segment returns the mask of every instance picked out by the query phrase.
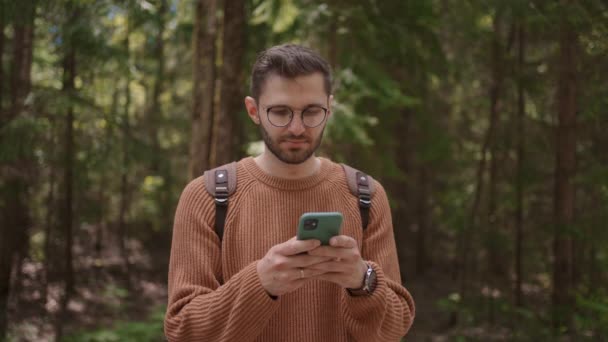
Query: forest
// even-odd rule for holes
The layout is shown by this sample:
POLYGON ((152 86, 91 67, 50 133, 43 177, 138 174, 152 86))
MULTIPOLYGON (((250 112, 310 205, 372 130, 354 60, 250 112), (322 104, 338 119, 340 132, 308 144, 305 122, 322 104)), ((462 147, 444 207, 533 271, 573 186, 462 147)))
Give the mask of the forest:
POLYGON ((405 341, 599 341, 608 337, 608 3, 602 0, 364 0, 358 1, 326 0, 0 0, 0 341, 162 341, 167 297, 167 277, 174 213, 183 187, 208 169, 261 152, 263 145, 259 132, 247 116, 242 99, 249 94, 249 74, 258 53, 276 44, 295 43, 310 47, 327 59, 334 71, 333 111, 318 154, 366 171, 385 186, 389 195, 403 283, 416 301, 417 317, 405 341))

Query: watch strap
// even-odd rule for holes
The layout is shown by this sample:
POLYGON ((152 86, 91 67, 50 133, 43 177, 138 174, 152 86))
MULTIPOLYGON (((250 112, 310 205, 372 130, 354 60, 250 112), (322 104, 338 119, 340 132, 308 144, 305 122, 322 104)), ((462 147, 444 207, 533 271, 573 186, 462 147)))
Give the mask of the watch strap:
POLYGON ((364 277, 363 283, 361 287, 357 289, 353 289, 347 288, 348 293, 352 296, 361 296, 368 295, 372 294, 375 289, 377 281, 375 271, 371 264, 367 263, 367 270, 364 277))

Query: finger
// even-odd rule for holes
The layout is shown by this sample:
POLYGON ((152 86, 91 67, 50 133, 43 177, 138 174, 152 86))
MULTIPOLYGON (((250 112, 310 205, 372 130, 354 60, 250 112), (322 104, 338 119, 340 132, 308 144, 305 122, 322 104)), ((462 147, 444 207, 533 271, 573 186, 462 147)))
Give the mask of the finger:
POLYGON ((347 248, 353 248, 357 247, 357 243, 355 239, 349 236, 343 235, 338 235, 340 236, 335 236, 330 239, 330 246, 334 247, 347 248))
POLYGON ((350 249, 340 248, 329 246, 321 246, 315 249, 308 252, 308 255, 315 256, 331 257, 331 258, 343 260, 344 259, 348 259, 354 254, 350 249))
POLYGON ((317 279, 317 277, 322 274, 320 273, 316 273, 314 274, 309 272, 310 276, 307 274, 305 278, 293 280, 290 284, 289 286, 290 290, 290 292, 295 290, 305 285, 311 281, 312 280, 317 279))
POLYGON ((344 280, 344 275, 340 273, 330 272, 325 272, 314 277, 314 279, 320 279, 318 280, 328 281, 337 284, 341 286, 344 280))
POLYGON ((321 245, 320 241, 315 239, 307 240, 298 240, 294 238, 284 243, 275 246, 275 251, 280 254, 287 256, 294 255, 305 252, 309 251, 321 245))
POLYGON ((327 262, 321 263, 309 266, 307 269, 318 271, 328 272, 341 273, 339 274, 347 273, 351 273, 349 267, 344 267, 346 266, 344 263, 340 262, 333 261, 329 261, 327 262))
POLYGON ((299 267, 307 267, 316 264, 326 262, 334 258, 323 256, 313 256, 306 254, 296 255, 288 257, 289 258, 289 262, 288 266, 296 268, 299 267))
POLYGON ((304 279, 308 279, 315 278, 321 275, 326 273, 326 271, 307 268, 305 269, 304 270, 304 279))
POLYGON ((279 272, 276 272, 273 276, 273 280, 278 283, 289 284, 305 278, 307 272, 302 268, 293 268, 279 272))
POLYGON ((295 268, 291 270, 290 271, 288 277, 289 281, 295 282, 300 280, 318 276, 319 275, 325 273, 326 271, 314 269, 306 268, 295 268))

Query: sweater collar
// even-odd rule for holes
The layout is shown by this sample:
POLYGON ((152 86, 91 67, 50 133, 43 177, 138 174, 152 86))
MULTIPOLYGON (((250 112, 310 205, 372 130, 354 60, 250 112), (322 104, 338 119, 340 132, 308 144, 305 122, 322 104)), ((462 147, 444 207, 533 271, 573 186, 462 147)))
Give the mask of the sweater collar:
POLYGON ((318 184, 325 179, 326 179, 330 172, 330 161, 325 158, 319 157, 321 163, 318 171, 314 174, 303 178, 291 179, 282 178, 268 174, 260 168, 252 157, 248 157, 241 160, 242 164, 247 172, 248 172, 254 177, 263 183, 271 187, 284 190, 302 190, 316 186, 318 184))

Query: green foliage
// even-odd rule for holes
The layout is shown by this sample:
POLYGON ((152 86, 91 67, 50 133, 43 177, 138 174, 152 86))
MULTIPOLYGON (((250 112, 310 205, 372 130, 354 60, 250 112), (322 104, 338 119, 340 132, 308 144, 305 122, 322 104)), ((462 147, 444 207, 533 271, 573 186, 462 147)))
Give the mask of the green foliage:
POLYGON ((605 289, 601 289, 601 290, 590 295, 583 295, 582 293, 578 293, 576 297, 576 301, 578 309, 575 318, 575 323, 577 327, 577 331, 580 331, 582 336, 587 337, 590 339, 608 335, 608 294, 605 289))
POLYGON ((0 164, 9 163, 22 163, 29 160, 34 160, 40 156, 38 147, 41 142, 39 138, 42 133, 49 128, 49 123, 47 120, 34 117, 27 115, 20 115, 0 128, 0 164))
POLYGON ((124 322, 120 322, 109 328, 104 328, 92 331, 76 333, 65 338, 65 342, 113 342, 149 342, 164 341, 163 325, 165 309, 164 307, 159 307, 154 309, 145 321, 124 322))
MULTIPOLYGON (((607 108, 608 9, 603 1, 591 0, 566 6, 562 2, 514 1, 439 1, 417 0, 357 1, 252 0, 247 2, 247 50, 243 68, 246 76, 258 52, 271 45, 289 42, 306 44, 330 59, 334 67, 335 99, 322 150, 333 159, 351 164, 382 180, 391 200, 398 246, 410 261, 420 246, 411 228, 427 223, 428 255, 439 269, 456 267, 455 272, 469 271, 466 285, 472 293, 484 287, 489 250, 497 252, 505 273, 499 286, 503 294, 511 291, 513 276, 515 212, 517 201, 515 179, 522 178, 524 218, 523 285, 534 290, 524 295, 525 307, 514 307, 505 296, 494 301, 500 325, 507 328, 514 340, 552 340, 550 292, 551 286, 551 242, 558 227, 575 240, 580 268, 596 270, 597 279, 583 273, 580 287, 576 288, 575 327, 583 340, 608 335, 608 303, 605 284, 608 267, 608 210, 607 108), (578 33, 576 92, 577 119, 574 223, 561 227, 554 226, 555 134, 559 61, 558 26, 564 13, 578 33), (495 85, 494 58, 498 58, 503 79, 499 90, 497 127, 484 152, 490 121, 490 96, 495 85), (495 156, 495 222, 488 228, 490 159, 495 156), (516 125, 518 81, 522 81, 526 101, 522 132, 516 125), (524 26, 527 44, 522 71, 517 64, 517 27, 524 26), (520 175, 517 166, 517 137, 523 133, 524 158, 520 175), (454 265, 464 251, 460 241, 467 241, 470 255, 464 264, 454 265), (495 39, 499 44, 499 57, 492 53, 495 39), (485 156, 484 172, 478 176, 478 167, 485 156)), ((90 227, 102 227, 112 242, 121 218, 125 221, 129 252, 167 256, 156 247, 168 244, 175 204, 187 180, 192 108, 192 41, 194 2, 169 0, 166 16, 159 17, 159 1, 67 0, 38 3, 31 76, 32 88, 23 111, 0 128, 0 176, 13 175, 27 169, 28 188, 9 188, 0 178, 0 207, 12 202, 16 196, 27 197, 30 204, 29 257, 35 262, 62 258, 60 253, 44 256, 46 224, 53 229, 51 247, 60 247, 65 240, 60 226, 65 189, 65 120, 68 110, 74 110, 74 232, 77 241, 91 243, 90 227), (76 52, 76 82, 74 91, 63 90, 64 57, 71 46, 76 52), (160 61, 157 56, 159 22, 166 22, 162 38, 164 74, 158 79, 160 61), (79 7, 78 20, 68 23, 67 4, 79 7), (155 84, 162 81, 157 108, 152 108, 155 84)), ((121 322, 112 327, 75 334, 68 341, 153 341, 162 339, 162 312, 160 308, 145 322, 121 322)), ((480 295, 461 296, 453 294, 436 303, 445 313, 459 313, 453 340, 475 340, 467 330, 487 324, 487 298, 480 295)), ((12 56, 19 2, 5 2, 6 18, 1 107, 2 119, 10 108, 12 56)), ((120 286, 109 286, 98 295, 107 300, 113 313, 128 310, 121 300, 131 295, 120 286)), ((241 151, 261 137, 242 110, 237 122, 245 137, 241 151)), ((77 247, 78 257, 88 261, 95 250, 88 243, 77 247)), ((218 37, 217 71, 223 66, 221 28, 218 37)), ((154 258, 152 267, 159 272, 163 263, 154 258)), ((220 5, 216 14, 220 23, 224 19, 220 5)))

